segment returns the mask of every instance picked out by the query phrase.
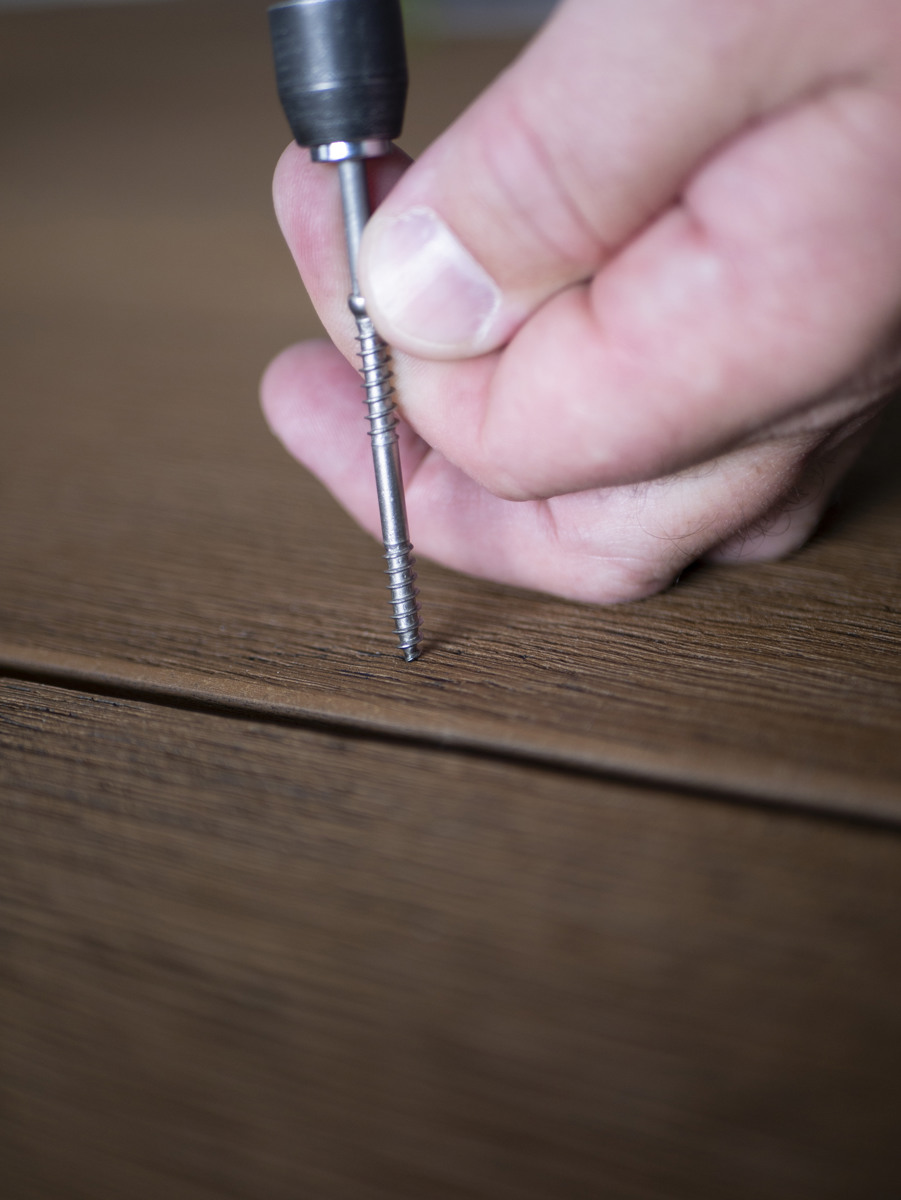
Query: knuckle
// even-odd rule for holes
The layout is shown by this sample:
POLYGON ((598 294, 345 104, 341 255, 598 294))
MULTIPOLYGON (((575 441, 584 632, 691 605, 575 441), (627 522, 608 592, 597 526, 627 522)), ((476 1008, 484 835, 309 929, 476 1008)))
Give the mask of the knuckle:
POLYGON ((684 565, 661 561, 656 562, 644 559, 625 557, 606 558, 599 568, 595 588, 594 602, 609 605, 629 603, 648 598, 665 590, 675 581, 684 565))

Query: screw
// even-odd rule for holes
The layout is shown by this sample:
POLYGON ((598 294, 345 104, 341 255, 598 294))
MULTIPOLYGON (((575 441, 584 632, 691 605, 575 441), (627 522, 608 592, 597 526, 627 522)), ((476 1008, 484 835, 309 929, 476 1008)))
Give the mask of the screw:
POLYGON ((360 239, 369 211, 364 162, 358 158, 345 158, 338 163, 352 290, 348 303, 356 322, 361 374, 366 395, 367 413, 382 533, 398 644, 407 663, 420 657, 421 625, 412 546, 409 539, 398 444, 395 393, 389 348, 376 331, 368 315, 357 277, 357 257, 360 239))

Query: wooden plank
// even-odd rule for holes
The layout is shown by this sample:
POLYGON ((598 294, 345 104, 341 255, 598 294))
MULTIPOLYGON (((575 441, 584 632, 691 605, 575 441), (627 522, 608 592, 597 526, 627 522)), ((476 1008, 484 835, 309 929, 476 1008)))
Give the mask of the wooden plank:
POLYGON ((488 758, 175 709, 5 680, 0 685, 0 1006, 2 1010, 0 1168, 11 1200, 198 1200, 209 1197, 525 1200, 773 1200, 837 1200, 892 1195, 900 1166, 901 1067, 898 836, 837 821, 723 804, 488 758))
MULTIPOLYGON (((0 350, 6 403, 0 438, 0 662, 24 672, 121 685, 539 758, 606 772, 893 818, 901 816, 898 544, 901 521, 897 418, 818 541, 784 565, 690 572, 668 595, 622 609, 599 610, 470 580, 422 563, 421 577, 430 640, 424 661, 409 670, 393 656, 378 550, 272 442, 255 408, 256 377, 282 343, 316 328, 271 220, 267 182, 285 131, 275 100, 260 10, 217 2, 3 16, 2 86, 8 151, 3 196, 4 273, 0 283, 0 350)), ((414 62, 413 141, 424 141, 511 51, 457 44, 420 49, 414 62)))

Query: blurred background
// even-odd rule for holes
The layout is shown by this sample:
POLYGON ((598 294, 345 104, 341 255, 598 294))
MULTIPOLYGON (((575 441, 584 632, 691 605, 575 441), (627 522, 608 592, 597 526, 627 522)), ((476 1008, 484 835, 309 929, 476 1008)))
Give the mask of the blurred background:
MULTIPOLYGON (((405 0, 404 7, 410 28, 415 31, 443 32, 455 35, 477 34, 482 36, 494 34, 506 35, 532 30, 542 22, 553 7, 556 0, 405 0)), ((0 0, 0 10, 97 6, 122 3, 178 2, 178 0, 0 0)), ((260 0, 248 0, 248 4, 255 3, 260 7, 260 0)))

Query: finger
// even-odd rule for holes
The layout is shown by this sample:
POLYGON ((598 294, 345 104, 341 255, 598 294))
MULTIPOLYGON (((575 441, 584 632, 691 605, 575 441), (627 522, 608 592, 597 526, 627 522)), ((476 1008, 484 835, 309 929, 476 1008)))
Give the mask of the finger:
MULTIPOLYGON (((292 143, 278 162, 273 181, 273 199, 278 222, 312 301, 328 335, 350 363, 357 364, 356 328, 347 304, 350 282, 341 211, 340 188, 334 168, 311 162, 308 153, 292 143)), ((452 386, 444 388, 436 371, 447 364, 432 364, 393 352, 398 382, 397 406, 409 420, 416 393, 421 393, 430 417, 430 429, 446 410, 441 398, 454 398, 453 419, 448 428, 467 440, 480 415, 494 363, 490 357, 456 364, 452 386)), ((398 150, 390 156, 367 163, 372 202, 381 203, 411 161, 398 150)), ((424 405, 413 406, 420 412, 424 405)))
POLYGON ((474 487, 471 480, 433 454, 425 457, 416 475, 411 511, 418 551, 458 570, 584 602, 608 604, 639 600, 665 589, 691 564, 703 558, 727 563, 779 559, 803 546, 830 500, 832 488, 864 442, 864 431, 839 455, 807 437, 787 438, 777 445, 749 446, 687 472, 641 485, 595 490, 539 501, 509 502, 474 487))
MULTIPOLYGON (((611 488, 544 501, 510 502, 487 493, 446 460, 407 432, 402 446, 411 532, 418 553, 465 572, 582 601, 611 603, 640 598, 666 587, 692 560, 752 530, 780 505, 791 505, 807 477, 816 478, 819 446, 804 438, 787 438, 775 445, 747 447, 723 459, 679 476, 636 487, 611 488)), ((366 439, 361 436, 359 390, 352 371, 332 346, 310 343, 285 352, 270 366, 262 385, 264 410, 275 434, 326 484, 362 526, 377 535, 379 523, 366 439)))
POLYGON ((426 357, 459 357, 485 352, 506 342, 531 312, 566 285, 588 278, 650 221, 675 202, 695 170, 734 135, 833 79, 837 52, 846 75, 858 74, 873 54, 874 33, 851 0, 834 0, 825 21, 816 0, 787 4, 753 0, 676 0, 648 5, 626 0, 566 0, 525 53, 424 155, 400 183, 368 227, 361 248, 361 281, 377 327, 394 346, 426 357))
MULTIPOLYGON (((260 385, 262 409, 271 429, 290 452, 340 498, 342 503, 368 531, 378 536, 380 525, 364 399, 359 376, 333 346, 324 342, 306 342, 284 350, 267 368, 260 385)), ((398 425, 399 449, 403 474, 411 479, 428 449, 407 426, 398 425)))
MULTIPOLYGON (((333 166, 312 162, 308 151, 293 143, 286 148, 276 167, 273 180, 273 202, 278 223, 319 316, 329 335, 351 362, 355 357, 355 325, 347 307, 351 287, 343 222, 342 205, 337 169, 333 166)), ((391 154, 366 163, 372 206, 381 202, 411 162, 408 157, 396 148, 391 154)))
POLYGON ((785 478, 781 493, 767 510, 735 531, 721 543, 707 550, 704 556, 709 562, 742 563, 769 561, 782 558, 803 546, 816 530, 837 486, 855 462, 871 437, 880 406, 876 405, 860 420, 851 421, 820 441, 785 478))

